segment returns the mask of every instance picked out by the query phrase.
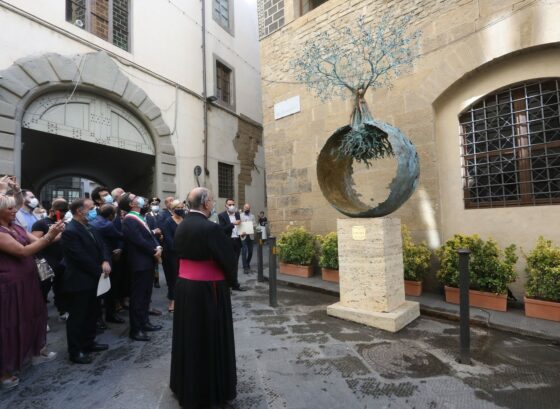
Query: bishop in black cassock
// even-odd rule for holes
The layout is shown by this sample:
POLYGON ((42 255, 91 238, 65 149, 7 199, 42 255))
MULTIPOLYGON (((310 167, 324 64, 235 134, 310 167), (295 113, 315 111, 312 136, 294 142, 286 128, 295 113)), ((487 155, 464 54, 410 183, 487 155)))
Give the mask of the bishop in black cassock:
POLYGON ((236 397, 236 365, 230 288, 237 266, 233 247, 220 226, 208 220, 214 204, 212 192, 204 188, 195 188, 188 196, 190 211, 182 222, 177 228, 175 236, 175 248, 180 260, 179 275, 175 289, 175 307, 174 311, 170 386, 183 408, 191 408, 220 405, 236 397))

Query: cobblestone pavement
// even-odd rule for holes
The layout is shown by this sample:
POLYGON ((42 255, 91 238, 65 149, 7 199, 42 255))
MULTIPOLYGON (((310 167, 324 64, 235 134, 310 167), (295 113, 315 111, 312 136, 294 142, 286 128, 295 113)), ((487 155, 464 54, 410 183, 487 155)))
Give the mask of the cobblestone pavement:
MULTIPOLYGON (((268 306, 267 284, 257 284, 253 276, 245 277, 249 292, 233 294, 238 370, 238 397, 230 406, 241 409, 289 408, 293 409, 316 408, 472 409, 485 408, 560 409, 560 348, 538 340, 475 328, 472 340, 474 366, 466 366, 456 363, 459 330, 457 324, 422 317, 396 335, 326 316, 326 306, 337 301, 335 297, 281 286, 278 295, 280 307, 273 309, 268 306)), ((166 313, 153 322, 164 324, 164 330, 153 334, 152 342, 131 342, 127 337, 128 326, 114 324, 97 339, 110 344, 110 351, 98 353, 93 365, 71 365, 66 358, 64 324, 51 317, 51 330, 48 336, 50 348, 60 353, 57 360, 23 371, 21 384, 17 389, 0 393, 0 407, 12 409, 84 408, 179 408, 168 386, 172 316, 166 313)), ((165 284, 160 290, 154 290, 154 306, 165 310, 165 284)), ((56 315, 51 305, 50 316, 56 315)))

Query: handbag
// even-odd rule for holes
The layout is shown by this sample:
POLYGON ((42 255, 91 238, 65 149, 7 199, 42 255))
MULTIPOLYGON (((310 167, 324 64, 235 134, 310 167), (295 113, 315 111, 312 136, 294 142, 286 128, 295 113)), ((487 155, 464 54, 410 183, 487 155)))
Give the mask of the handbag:
POLYGON ((35 260, 36 262, 38 273, 40 280, 40 281, 44 281, 53 277, 54 276, 54 272, 51 267, 47 262, 45 258, 36 258, 35 260))

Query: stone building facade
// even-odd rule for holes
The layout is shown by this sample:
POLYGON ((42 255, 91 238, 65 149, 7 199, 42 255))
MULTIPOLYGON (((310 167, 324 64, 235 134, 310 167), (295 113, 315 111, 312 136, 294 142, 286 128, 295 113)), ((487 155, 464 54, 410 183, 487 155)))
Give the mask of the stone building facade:
MULTIPOLYGON (((414 66, 395 81, 391 89, 371 90, 365 97, 374 117, 398 127, 413 141, 419 154, 421 170, 419 187, 409 201, 395 213, 411 230, 416 240, 426 240, 433 249, 456 233, 479 234, 484 238, 493 237, 503 246, 513 242, 525 251, 532 249, 539 234, 560 243, 560 232, 554 222, 559 216, 560 179, 558 84, 560 77, 560 29, 555 16, 560 15, 560 2, 551 0, 452 0, 388 1, 374 0, 329 0, 302 14, 302 0, 285 0, 279 2, 261 1, 261 38, 264 132, 269 218, 273 232, 279 233, 291 225, 303 225, 318 234, 336 230, 336 218, 344 217, 333 209, 322 195, 317 181, 316 160, 324 143, 337 128, 348 123, 353 101, 336 99, 324 103, 310 94, 304 85, 297 82, 288 69, 306 40, 319 31, 354 24, 362 14, 371 23, 387 12, 397 16, 412 13, 411 30, 421 29, 419 57, 414 66), (297 97, 300 102, 292 114, 275 119, 274 110, 283 103, 297 97), (273 31, 267 12, 271 6, 284 11, 284 25, 273 31), (496 125, 490 115, 495 106, 509 111, 495 114, 496 125)), ((384 159, 369 169, 354 167, 356 184, 375 197, 383 192, 395 169, 393 161, 384 159)), ((513 288, 515 295, 523 294, 524 275, 519 261, 520 278, 513 288)))
POLYGON ((128 0, 71 0, 52 2, 39 2, 28 0, 0 1, 0 23, 2 27, 0 65, 0 174, 15 174, 24 186, 38 193, 46 186, 55 186, 54 180, 82 177, 111 187, 120 186, 144 195, 175 195, 183 200, 193 186, 202 185, 213 189, 220 207, 228 196, 251 202, 255 209, 265 209, 264 151, 262 143, 262 112, 259 82, 260 74, 257 4, 230 0, 143 2, 128 0))

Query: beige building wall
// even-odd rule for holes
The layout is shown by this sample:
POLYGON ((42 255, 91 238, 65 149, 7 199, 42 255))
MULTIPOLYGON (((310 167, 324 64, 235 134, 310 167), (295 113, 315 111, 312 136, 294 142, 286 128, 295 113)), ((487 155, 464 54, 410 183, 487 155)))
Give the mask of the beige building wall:
MULTIPOLYGON (((316 159, 326 140, 339 127, 348 123, 353 103, 337 99, 324 103, 310 94, 302 84, 297 84, 287 68, 310 35, 333 25, 353 24, 362 13, 370 19, 391 9, 395 15, 414 11, 415 17, 410 29, 421 29, 420 56, 414 67, 397 80, 392 88, 370 92, 365 96, 373 116, 400 128, 416 145, 420 159, 421 175, 418 189, 408 202, 395 213, 412 231, 415 238, 425 240, 434 248, 455 233, 478 233, 485 237, 492 236, 502 244, 514 243, 529 251, 540 233, 560 243, 560 233, 550 221, 560 210, 558 206, 524 207, 476 210, 464 210, 463 202, 458 114, 478 98, 508 84, 544 76, 560 76, 559 54, 560 28, 556 16, 560 15, 560 2, 556 1, 471 0, 400 2, 365 0, 350 3, 342 0, 329 1, 295 20, 294 1, 284 1, 287 23, 279 30, 261 39, 264 130, 269 216, 273 232, 277 234, 290 225, 303 225, 319 234, 336 230, 336 219, 345 217, 334 210, 321 194, 316 177, 316 159), (296 96, 301 98, 301 112, 278 120, 274 120, 274 104, 296 96)), ((387 160, 368 170, 359 168, 355 179, 376 197, 383 191, 394 166, 387 160)), ((516 295, 522 294, 523 272, 514 289, 516 295)))

